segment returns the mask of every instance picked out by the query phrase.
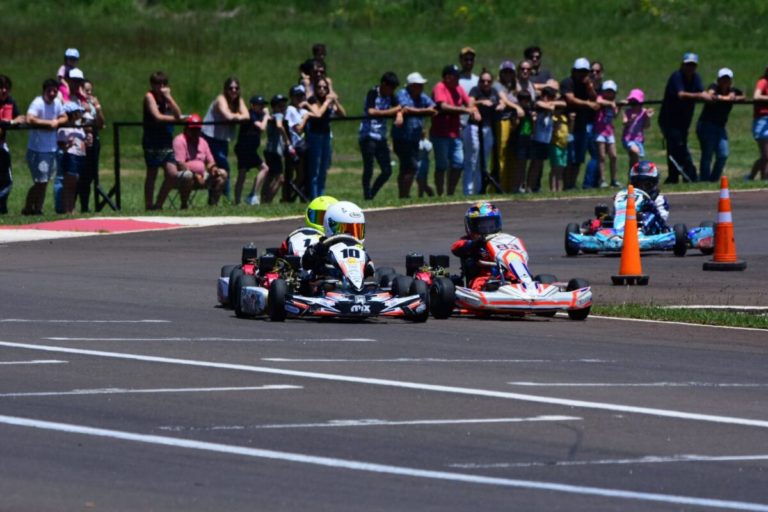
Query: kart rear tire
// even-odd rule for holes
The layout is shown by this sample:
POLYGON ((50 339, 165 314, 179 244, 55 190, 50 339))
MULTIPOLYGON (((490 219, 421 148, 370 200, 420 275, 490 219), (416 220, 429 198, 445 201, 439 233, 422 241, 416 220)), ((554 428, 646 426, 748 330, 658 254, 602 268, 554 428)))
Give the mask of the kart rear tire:
POLYGON ((538 282, 542 284, 552 284, 558 281, 557 277, 555 275, 549 274, 538 274, 532 279, 536 282, 538 282))
MULTIPOLYGON (((704 221, 700 223, 700 227, 705 228, 713 228, 713 236, 714 238, 715 224, 713 221, 704 221)), ((704 255, 712 255, 714 252, 714 242, 712 247, 700 248, 700 252, 704 255)))
POLYGON ((233 269, 239 265, 226 265, 221 268, 220 276, 223 277, 228 277, 233 269))
POLYGON ((410 276, 397 275, 392 282, 391 293, 396 296, 403 297, 410 295, 410 290, 413 280, 410 276))
POLYGON ((425 306, 424 311, 414 316, 412 320, 417 323, 422 323, 427 321, 429 313, 429 301, 430 297, 429 288, 426 282, 418 279, 412 281, 409 291, 409 295, 419 295, 425 306))
POLYGON ((579 253, 579 247, 577 246, 569 240, 569 234, 572 233, 579 234, 581 233, 579 225, 576 223, 569 223, 565 230, 564 243, 565 251, 567 256, 577 256, 579 253))
POLYGON ((682 257, 686 254, 688 246, 688 230, 686 224, 675 224, 673 227, 675 238, 675 244, 673 248, 673 252, 675 256, 682 257))
POLYGON ((395 270, 391 267, 381 267, 376 269, 374 274, 376 281, 380 287, 385 288, 391 288, 392 282, 397 274, 395 270))
MULTIPOLYGON (((572 320, 581 321, 585 320, 588 316, 591 310, 591 306, 582 309, 570 310, 567 312, 570 319, 572 320)), ((573 278, 568 282, 566 290, 568 291, 572 291, 587 287, 589 286, 589 282, 587 280, 580 278, 573 278)))
POLYGON ((437 277, 433 282, 430 292, 430 310, 433 317, 437 319, 446 319, 450 317, 453 311, 455 302, 455 285, 451 279, 444 277, 437 277))
POLYGON ((231 271, 229 275, 228 294, 228 305, 231 309, 234 303, 233 299, 236 293, 235 282, 238 277, 244 275, 241 265, 236 265, 231 271))
POLYGON ((270 286, 267 301, 267 314, 272 322, 283 322, 286 318, 286 310, 285 308, 287 292, 287 283, 282 279, 274 279, 270 286))
POLYGON ((256 280, 254 276, 250 275, 244 275, 239 277, 239 282, 236 287, 236 291, 235 300, 233 301, 235 314, 238 318, 249 318, 253 315, 243 312, 242 307, 242 289, 249 286, 253 287, 256 286, 256 280))

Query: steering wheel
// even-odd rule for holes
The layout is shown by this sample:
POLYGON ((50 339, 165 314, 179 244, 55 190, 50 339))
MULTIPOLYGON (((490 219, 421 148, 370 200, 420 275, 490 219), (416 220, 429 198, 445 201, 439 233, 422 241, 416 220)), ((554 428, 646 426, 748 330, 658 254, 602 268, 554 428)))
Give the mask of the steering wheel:
POLYGON ((361 243, 361 241, 350 235, 344 234, 339 234, 326 238, 323 242, 324 246, 329 247, 334 244, 339 243, 350 243, 354 245, 357 245, 361 243))

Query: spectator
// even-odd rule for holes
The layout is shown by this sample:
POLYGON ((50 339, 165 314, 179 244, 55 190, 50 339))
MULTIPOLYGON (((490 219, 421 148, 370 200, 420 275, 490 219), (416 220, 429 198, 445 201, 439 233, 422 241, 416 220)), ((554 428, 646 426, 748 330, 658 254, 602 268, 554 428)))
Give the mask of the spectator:
POLYGON ((532 191, 527 186, 528 182, 526 173, 528 166, 528 161, 541 155, 533 155, 532 135, 537 116, 535 109, 535 105, 528 90, 524 89, 518 92, 517 97, 520 106, 524 113, 520 120, 515 139, 515 165, 511 185, 510 193, 523 193, 532 191))
POLYGON ((632 89, 629 94, 626 100, 628 106, 623 110, 622 121, 623 127, 622 142, 628 154, 630 168, 636 163, 645 158, 644 141, 645 141, 644 132, 650 125, 650 119, 655 113, 653 108, 646 108, 642 105, 645 100, 644 92, 640 89, 632 89))
POLYGON ((598 61, 593 61, 590 66, 590 73, 589 78, 592 83, 593 87, 595 91, 601 91, 603 87, 604 68, 602 63, 598 61))
POLYGON ((762 76, 756 84, 753 97, 754 101, 753 114, 753 137, 757 143, 759 152, 759 157, 754 163, 750 172, 746 177, 749 180, 756 178, 759 173, 761 179, 768 179, 768 66, 766 66, 762 76))
MULTIPOLYGON (((205 138, 201 136, 202 120, 198 113, 192 113, 187 120, 187 124, 182 133, 173 138, 173 147, 174 155, 179 171, 178 176, 172 182, 167 175, 161 192, 166 194, 174 185, 178 186, 181 205, 181 209, 187 209, 189 205, 189 199, 192 188, 207 188, 210 192, 208 204, 217 205, 227 179, 227 173, 216 164, 215 159, 205 138)), ((161 207, 166 195, 161 195, 158 199, 158 206, 161 207)))
MULTIPOLYGON (((540 191, 544 164, 548 157, 554 131, 554 113, 557 108, 565 108, 565 101, 557 101, 557 89, 551 86, 547 86, 541 89, 539 98, 535 103, 536 114, 531 143, 531 161, 527 185, 527 190, 534 192, 540 191)), ((557 85, 556 80, 553 85, 557 85)))
POLYGON ((538 94, 537 90, 533 82, 530 78, 530 75, 533 68, 531 61, 525 60, 519 62, 517 69, 518 70, 517 85, 517 92, 524 90, 530 94, 532 101, 536 101, 538 94))
MULTIPOLYGON (((79 104, 86 100, 86 96, 83 90, 83 86, 85 78, 81 69, 77 68, 73 68, 68 71, 64 81, 64 89, 60 84, 59 91, 59 98, 63 106, 72 101, 79 104)), ((58 172, 53 183, 53 187, 55 211, 60 214, 67 213, 65 209, 62 195, 64 188, 65 172, 58 172)), ((63 158, 64 154, 60 147, 58 152, 59 158, 63 158)))
POLYGON ((389 148, 387 142, 387 129, 386 118, 395 116, 394 125, 399 126, 403 124, 403 116, 401 108, 395 95, 395 90, 399 84, 399 80, 394 72, 389 71, 383 74, 379 85, 374 87, 368 92, 364 105, 364 117, 359 130, 359 144, 363 160, 363 174, 362 178, 363 194, 365 200, 372 200, 389 178, 392 172, 389 148), (381 172, 371 187, 371 181, 373 174, 374 158, 378 162, 381 172))
POLYGON ((685 181, 693 182, 697 181, 697 171, 688 148, 688 133, 694 113, 696 100, 710 101, 712 95, 703 89, 701 78, 696 71, 699 59, 698 55, 691 53, 685 53, 679 70, 672 73, 667 83, 659 117, 659 125, 666 142, 668 171, 668 176, 664 183, 678 183, 681 175, 685 181))
MULTIPOLYGON (((582 188, 586 189, 599 187, 601 182, 598 172, 599 155, 596 142, 596 135, 593 130, 590 134, 587 144, 587 149, 590 159, 586 165, 582 188)), ((589 79, 595 91, 599 93, 602 89, 603 79, 605 72, 603 64, 597 60, 591 63, 589 79)))
POLYGON ((86 133, 82 125, 83 107, 75 101, 64 104, 64 111, 68 117, 67 126, 59 128, 57 132, 57 142, 61 152, 61 166, 57 173, 63 176, 63 187, 61 193, 61 213, 72 214, 74 209, 77 186, 80 174, 85 164, 86 150, 86 133))
POLYGON ((597 114, 594 128, 595 140, 598 151, 597 181, 602 189, 607 187, 608 183, 605 179, 605 165, 607 155, 610 167, 610 186, 615 187, 621 186, 616 177, 617 167, 617 155, 613 122, 619 111, 615 101, 617 90, 617 84, 612 80, 606 80, 602 85, 602 89, 597 101, 601 107, 597 114))
MULTIPOLYGON (((216 97, 210 105, 204 117, 203 122, 247 121, 251 118, 247 106, 241 95, 240 81, 235 77, 228 77, 223 83, 223 92, 216 97)), ((228 152, 229 142, 235 138, 237 124, 205 124, 202 129, 202 134, 209 146, 219 168, 229 173, 230 169, 228 158, 228 152)), ((229 181, 225 185, 224 193, 229 197, 229 181)))
POLYGON ((314 84, 315 94, 308 99, 309 109, 309 118, 307 122, 307 173, 309 184, 309 190, 308 199, 312 199, 324 195, 327 174, 331 164, 332 149, 331 144, 331 117, 345 117, 346 113, 336 94, 330 92, 329 80, 322 75, 314 84))
MULTIPOLYGON (((404 119, 402 126, 393 125, 392 130, 392 135, 394 151, 398 157, 400 164, 398 179, 398 190, 400 198, 409 198, 412 185, 414 178, 418 176, 419 197, 426 193, 431 196, 433 192, 426 182, 427 175, 420 175, 420 148, 423 138, 425 116, 436 116, 435 103, 424 91, 424 85, 428 82, 420 73, 414 72, 407 75, 406 86, 398 91, 397 100, 402 108, 404 119)), ((427 174, 429 164, 427 159, 427 174)))
POLYGON ((59 86, 59 91, 65 95, 67 102, 69 93, 68 84, 65 79, 68 77, 71 70, 76 68, 79 61, 80 55, 79 51, 75 48, 68 48, 64 54, 64 63, 57 69, 57 79, 59 86))
POLYGON ((83 91, 86 99, 80 103, 85 109, 83 117, 86 134, 86 153, 85 162, 80 174, 77 186, 77 195, 80 201, 81 212, 89 212, 90 193, 91 185, 98 175, 99 169, 100 143, 99 133, 106 123, 100 102, 93 92, 93 83, 87 79, 83 83, 83 91))
MULTIPOLYGON (((247 122, 241 123, 236 144, 234 148, 238 163, 238 174, 235 186, 234 201, 236 205, 240 203, 243 188, 248 171, 253 168, 258 168, 257 179, 262 173, 266 175, 268 168, 267 164, 260 158, 258 151, 261 141, 261 134, 266 130, 267 124, 270 119, 269 112, 265 111, 266 100, 261 96, 253 96, 250 100, 249 118, 247 122)), ((260 200, 257 189, 254 184, 254 193, 249 196, 247 202, 252 205, 259 204, 260 200)))
POLYGON ((560 82, 560 91, 567 104, 567 114, 575 113, 572 134, 572 139, 569 143, 568 156, 568 163, 563 178, 563 190, 570 190, 575 188, 581 164, 583 163, 592 134, 595 116, 595 111, 599 109, 599 105, 596 101, 597 96, 592 83, 589 79, 590 65, 586 58, 579 58, 574 61, 570 76, 560 82))
POLYGON ((327 49, 325 43, 315 43, 312 47, 313 60, 325 66, 326 64, 325 60, 327 56, 327 49))
POLYGON ((288 158, 286 162, 285 184, 283 188, 283 201, 288 202, 293 201, 297 195, 306 201, 306 194, 302 191, 305 187, 305 174, 306 140, 304 132, 309 115, 309 105, 306 100, 305 89, 302 85, 296 85, 290 89, 290 104, 287 108, 285 118, 288 125, 288 132, 292 141, 288 148, 288 158))
POLYGON ((498 177, 502 189, 507 192, 511 191, 511 184, 514 166, 515 141, 513 137, 516 133, 518 119, 525 114, 517 103, 517 90, 516 67, 514 63, 508 60, 501 63, 499 67, 499 77, 494 86, 499 96, 500 103, 503 107, 498 124, 496 138, 498 177))
MULTIPOLYGON (((142 143, 147 171, 144 190, 145 208, 149 210, 155 209, 154 194, 154 189, 159 167, 164 168, 166 182, 174 182, 178 173, 175 163, 172 144, 173 140, 173 125, 169 124, 180 119, 181 111, 171 94, 168 76, 159 70, 150 76, 150 90, 144 95, 143 110, 143 134, 142 143)), ((158 201, 157 206, 162 207, 162 201, 158 201)))
POLYGON ((432 152, 433 146, 426 131, 422 131, 421 138, 418 148, 419 148, 419 163, 416 177, 418 188, 418 196, 422 198, 425 193, 428 197, 433 197, 435 193, 428 183, 428 178, 430 163, 430 153, 432 152))
POLYGON ((267 138, 264 154, 267 171, 261 170, 254 181, 250 197, 260 194, 261 202, 270 203, 283 184, 283 177, 285 148, 290 144, 290 138, 286 129, 284 119, 287 106, 287 97, 277 93, 270 101, 272 112, 266 128, 267 138))
POLYGON ((739 102, 745 100, 745 94, 740 89, 732 87, 733 73, 729 68, 723 68, 718 71, 717 81, 709 85, 707 89, 712 96, 713 101, 705 104, 699 118, 697 125, 697 135, 699 139, 701 149, 700 172, 700 181, 718 182, 723 171, 729 155, 729 146, 726 125, 734 102, 739 102), (711 161, 713 152, 715 156, 714 168, 711 161))
POLYGON ((10 150, 6 142, 5 126, 20 124, 25 122, 25 116, 21 114, 17 104, 10 94, 12 87, 12 82, 9 76, 4 75, 0 75, 0 215, 7 214, 7 200, 11 192, 13 181, 12 174, 11 155, 10 150))
POLYGON ((307 97, 311 97, 315 95, 314 86, 317 81, 322 78, 327 80, 329 89, 328 94, 335 94, 331 78, 327 76, 325 62, 314 59, 309 59, 300 66, 301 73, 300 80, 300 84, 304 86, 307 97))
POLYGON ((479 120, 479 114, 474 108, 470 107, 470 98, 458 83, 459 75, 459 70, 454 64, 443 67, 442 76, 442 81, 436 84, 431 93, 439 112, 434 118, 431 126, 430 135, 435 154, 435 182, 437 195, 442 195, 444 190, 445 175, 448 171, 447 194, 452 196, 458 183, 464 162, 464 158, 459 115, 464 114, 472 114, 479 120))
POLYGON ((53 177, 57 169, 56 149, 57 151, 56 131, 59 127, 67 122, 67 116, 60 101, 57 97, 58 91, 58 83, 53 79, 46 79, 42 85, 42 95, 35 98, 29 106, 26 117, 27 124, 34 129, 29 130, 29 139, 27 155, 27 161, 32 175, 33 183, 28 192, 21 215, 41 215, 48 181, 53 177))
POLYGON ((556 107, 553 116, 553 133, 549 149, 549 157, 551 169, 550 174, 550 190, 553 192, 561 192, 563 189, 563 177, 565 169, 568 164, 567 150, 570 133, 576 113, 566 114, 565 102, 561 101, 559 106, 556 107))
POLYGON ((541 68, 542 52, 539 46, 529 46, 523 51, 524 59, 531 63, 532 67, 530 75, 530 79, 538 91, 544 88, 549 80, 554 79, 548 69, 541 68))
POLYGON ((485 69, 480 75, 478 85, 472 88, 469 93, 471 104, 477 108, 480 119, 472 118, 465 129, 464 136, 466 152, 464 162, 463 191, 466 196, 482 193, 483 178, 486 174, 494 142, 493 135, 493 123, 500 105, 498 92, 492 87, 493 81, 493 75, 485 69))
POLYGON ((461 49, 459 57, 461 68, 458 81, 460 86, 467 92, 478 85, 479 80, 479 76, 472 72, 475 64, 476 52, 472 47, 465 47, 461 49))

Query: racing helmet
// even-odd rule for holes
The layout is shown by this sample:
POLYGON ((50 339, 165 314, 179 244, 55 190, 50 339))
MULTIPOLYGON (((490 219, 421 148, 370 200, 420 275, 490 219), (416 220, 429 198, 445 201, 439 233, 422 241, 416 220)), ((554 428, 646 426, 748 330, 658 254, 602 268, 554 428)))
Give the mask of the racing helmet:
POLYGON ((347 201, 339 201, 329 206, 325 213, 324 224, 324 232, 327 237, 343 234, 349 235, 361 241, 364 241, 365 233, 365 217, 363 212, 358 206, 351 202, 347 201))
POLYGON ((648 194, 654 200, 658 194, 659 172, 657 166, 652 162, 645 159, 634 164, 630 171, 630 184, 634 187, 642 190, 648 194))
POLYGON ((501 214, 498 208, 493 204, 489 202, 477 202, 469 207, 465 215, 465 227, 467 235, 471 237, 483 236, 500 232, 502 228, 502 223, 501 214))
POLYGON ((307 207, 305 215, 305 223, 307 227, 315 229, 322 233, 324 229, 324 220, 326 212, 329 206, 338 202, 338 200, 330 196, 319 196, 312 200, 307 207))

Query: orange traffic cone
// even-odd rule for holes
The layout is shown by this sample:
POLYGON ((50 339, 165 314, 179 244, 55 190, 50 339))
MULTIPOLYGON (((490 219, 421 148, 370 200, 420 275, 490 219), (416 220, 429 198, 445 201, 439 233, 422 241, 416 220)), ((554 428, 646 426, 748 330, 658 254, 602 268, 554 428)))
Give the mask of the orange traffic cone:
POLYGON ((732 214, 727 177, 722 175, 720 195, 718 206, 718 217, 715 229, 715 246, 713 260, 703 263, 703 270, 731 270, 742 271, 746 269, 746 262, 737 259, 732 214))
POLYGON ((619 275, 613 275, 611 278, 614 285, 626 284, 631 285, 647 285, 649 281, 649 276, 642 274, 642 268, 641 264, 634 190, 634 186, 630 185, 627 192, 627 199, 626 218, 624 230, 623 242, 619 275))

